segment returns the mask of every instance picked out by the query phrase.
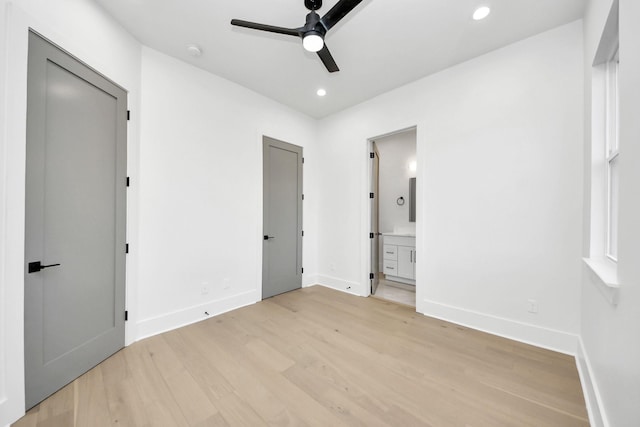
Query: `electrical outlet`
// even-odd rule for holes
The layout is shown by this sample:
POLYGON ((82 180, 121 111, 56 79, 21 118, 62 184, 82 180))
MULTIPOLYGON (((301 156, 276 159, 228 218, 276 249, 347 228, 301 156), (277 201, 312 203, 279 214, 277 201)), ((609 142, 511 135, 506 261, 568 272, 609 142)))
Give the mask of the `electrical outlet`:
POLYGON ((530 313, 537 314, 538 312, 538 304, 536 300, 530 299, 528 301, 528 306, 527 311, 530 313))

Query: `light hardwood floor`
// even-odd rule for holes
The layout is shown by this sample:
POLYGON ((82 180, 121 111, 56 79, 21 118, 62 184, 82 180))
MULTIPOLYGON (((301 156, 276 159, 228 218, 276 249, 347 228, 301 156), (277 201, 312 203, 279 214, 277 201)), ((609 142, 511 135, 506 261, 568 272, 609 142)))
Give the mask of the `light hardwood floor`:
POLYGON ((323 426, 587 426, 587 415, 574 358, 418 315, 412 308, 378 299, 357 297, 317 286, 281 295, 198 323, 137 342, 124 349, 37 406, 13 426, 37 426, 323 426))
POLYGON ((412 286, 401 283, 399 283, 384 279, 380 279, 374 297, 407 305, 414 307, 416 306, 416 299, 415 286, 412 286))

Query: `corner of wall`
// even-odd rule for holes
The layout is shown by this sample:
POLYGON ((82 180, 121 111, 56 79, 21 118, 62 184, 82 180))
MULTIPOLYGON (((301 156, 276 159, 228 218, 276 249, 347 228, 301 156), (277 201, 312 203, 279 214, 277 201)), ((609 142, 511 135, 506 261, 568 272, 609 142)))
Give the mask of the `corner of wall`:
POLYGON ((584 347, 584 344, 581 337, 579 337, 576 355, 576 363, 584 395, 590 423, 594 427, 607 427, 609 426, 604 409, 600 403, 602 399, 594 377, 590 362, 584 347))
POLYGON ((139 340, 191 324, 258 302, 260 298, 257 290, 252 290, 225 298, 218 299, 179 310, 148 319, 143 319, 136 324, 137 340, 139 340))
POLYGON ((554 351, 575 356, 578 337, 577 335, 557 330, 542 327, 488 314, 465 309, 424 299, 418 304, 417 311, 425 315, 502 337, 554 351))
POLYGON ((360 296, 366 296, 364 288, 362 284, 354 281, 349 281, 342 279, 330 276, 324 275, 317 275, 317 284, 333 289, 348 293, 353 295, 360 296))

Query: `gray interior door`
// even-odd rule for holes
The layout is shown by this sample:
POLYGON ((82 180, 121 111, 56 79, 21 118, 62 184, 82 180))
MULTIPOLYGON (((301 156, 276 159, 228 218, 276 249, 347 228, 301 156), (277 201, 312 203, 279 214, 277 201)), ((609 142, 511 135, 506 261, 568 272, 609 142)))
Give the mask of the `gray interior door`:
POLYGON ((126 115, 127 95, 125 91, 69 55, 32 33, 29 38, 26 187, 25 277, 25 361, 26 407, 30 408, 124 346, 126 173, 126 115))
POLYGON ((373 149, 371 185, 371 192, 375 195, 371 200, 371 228, 373 236, 371 240, 371 273, 373 277, 371 280, 371 295, 375 294, 378 286, 380 277, 379 258, 380 251, 379 214, 379 154, 375 143, 373 143, 373 149))
POLYGON ((262 297, 266 298, 300 288, 302 281, 302 147, 265 137, 263 141, 263 241, 263 274, 262 297))

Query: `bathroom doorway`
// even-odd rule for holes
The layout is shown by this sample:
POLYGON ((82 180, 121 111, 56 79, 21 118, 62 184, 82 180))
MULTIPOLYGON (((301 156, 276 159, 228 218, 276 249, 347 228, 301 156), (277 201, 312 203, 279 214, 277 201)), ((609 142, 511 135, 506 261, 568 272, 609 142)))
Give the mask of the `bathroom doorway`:
POLYGON ((415 276, 417 259, 416 244, 416 149, 417 133, 416 128, 412 128, 370 140, 371 158, 375 165, 371 169, 371 187, 373 196, 371 200, 371 270, 371 296, 412 306, 416 305, 415 291, 416 287, 415 276))

